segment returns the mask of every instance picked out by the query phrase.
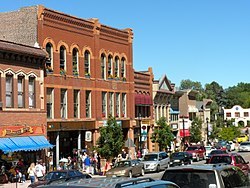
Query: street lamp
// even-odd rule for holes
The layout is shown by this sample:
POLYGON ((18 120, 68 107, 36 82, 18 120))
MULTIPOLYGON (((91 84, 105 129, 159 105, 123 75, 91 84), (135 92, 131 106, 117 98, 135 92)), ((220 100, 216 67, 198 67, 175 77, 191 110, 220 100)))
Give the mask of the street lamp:
POLYGON ((208 122, 209 118, 207 116, 206 120, 207 126, 207 146, 209 142, 209 123, 208 122))
POLYGON ((142 129, 141 124, 142 118, 140 112, 138 115, 139 129, 139 151, 142 152, 141 150, 142 148, 141 135, 141 127, 142 129))
POLYGON ((185 150, 185 116, 184 115, 179 117, 182 118, 183 128, 183 150, 185 150))

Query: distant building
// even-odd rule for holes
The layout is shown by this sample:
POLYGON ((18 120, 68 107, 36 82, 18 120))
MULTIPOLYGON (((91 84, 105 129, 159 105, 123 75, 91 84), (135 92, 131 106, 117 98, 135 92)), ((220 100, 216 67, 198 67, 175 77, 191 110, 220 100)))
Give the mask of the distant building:
POLYGON ((230 109, 223 109, 224 113, 224 120, 234 120, 235 124, 235 126, 243 125, 241 126, 245 127, 250 125, 250 108, 245 109, 243 108, 239 105, 236 105, 234 106, 230 109))

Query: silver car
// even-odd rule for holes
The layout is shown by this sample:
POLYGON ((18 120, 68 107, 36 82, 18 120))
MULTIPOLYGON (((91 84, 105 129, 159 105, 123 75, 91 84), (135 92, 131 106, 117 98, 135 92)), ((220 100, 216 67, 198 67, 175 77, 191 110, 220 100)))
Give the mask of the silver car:
POLYGON ((163 170, 169 167, 170 163, 170 159, 167 153, 165 152, 154 152, 152 153, 148 153, 144 155, 141 162, 145 164, 144 165, 145 172, 160 172, 158 171, 163 170))
POLYGON ((250 142, 248 141, 246 142, 241 142, 239 147, 238 150, 239 151, 250 151, 250 142))

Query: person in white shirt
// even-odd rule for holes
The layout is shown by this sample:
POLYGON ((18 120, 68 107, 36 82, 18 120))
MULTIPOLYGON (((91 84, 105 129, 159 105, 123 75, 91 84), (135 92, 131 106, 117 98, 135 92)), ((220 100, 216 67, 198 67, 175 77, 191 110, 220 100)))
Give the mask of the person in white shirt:
POLYGON ((35 167, 35 174, 38 180, 42 180, 43 177, 45 173, 45 170, 42 164, 42 162, 43 161, 39 160, 37 165, 35 167))
POLYGON ((31 181, 31 183, 32 185, 35 181, 35 163, 31 163, 29 169, 28 167, 28 171, 27 172, 31 181))

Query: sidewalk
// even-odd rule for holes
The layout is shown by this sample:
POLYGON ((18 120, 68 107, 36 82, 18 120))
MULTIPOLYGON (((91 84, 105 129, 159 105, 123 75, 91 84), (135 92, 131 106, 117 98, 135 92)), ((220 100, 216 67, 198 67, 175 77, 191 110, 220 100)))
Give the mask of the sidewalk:
MULTIPOLYGON (((31 182, 29 181, 31 180, 28 180, 24 183, 12 183, 0 184, 0 188, 27 188, 31 182)), ((92 178, 104 178, 107 176, 92 175, 92 178)))
POLYGON ((30 180, 28 180, 24 183, 14 183, 0 184, 0 188, 27 188, 29 185, 30 184, 30 180))

